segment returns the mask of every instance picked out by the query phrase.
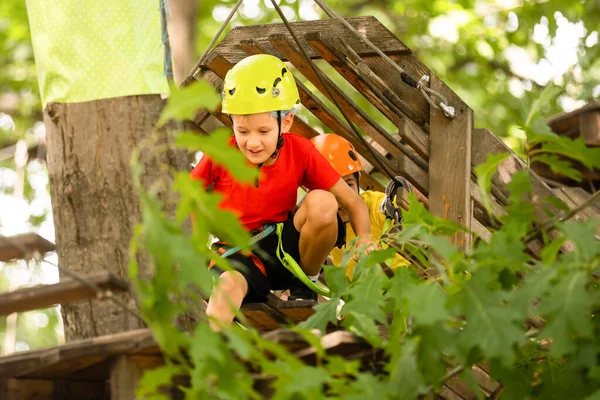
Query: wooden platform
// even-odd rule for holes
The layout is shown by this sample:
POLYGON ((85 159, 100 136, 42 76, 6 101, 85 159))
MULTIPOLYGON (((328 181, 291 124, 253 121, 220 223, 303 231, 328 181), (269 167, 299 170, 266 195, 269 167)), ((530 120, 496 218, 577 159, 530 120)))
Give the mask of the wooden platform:
POLYGON ((316 301, 308 300, 284 301, 270 293, 267 303, 251 303, 243 305, 241 309, 246 319, 248 324, 261 331, 266 331, 280 328, 290 324, 296 324, 307 319, 314 313, 313 306, 316 305, 316 301))
POLYGON ((36 233, 27 233, 8 237, 0 237, 0 262, 5 262, 17 259, 24 259, 32 257, 36 252, 42 255, 48 252, 55 251, 55 245, 36 233), (29 252, 24 252, 25 248, 29 252))

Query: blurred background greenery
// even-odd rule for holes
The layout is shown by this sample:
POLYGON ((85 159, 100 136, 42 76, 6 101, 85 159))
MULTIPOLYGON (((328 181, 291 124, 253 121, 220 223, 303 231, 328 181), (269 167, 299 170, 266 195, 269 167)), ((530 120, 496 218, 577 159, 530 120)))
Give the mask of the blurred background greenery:
MULTIPOLYGON (((600 62, 598 40, 600 21, 600 0, 457 0, 330 0, 328 4, 344 16, 373 15, 402 40, 427 65, 475 110, 475 126, 488 128, 501 137, 517 152, 523 154, 524 134, 519 127, 525 119, 531 104, 549 86, 557 86, 556 95, 541 107, 546 118, 561 111, 571 111, 600 96, 600 62)), ((45 133, 25 2, 21 0, 4 0, 0 6, 0 234, 7 236, 34 230, 53 242, 54 236, 46 169, 42 161, 34 160, 17 169, 14 155, 17 142, 22 141, 31 147, 44 143, 45 133)), ((63 340, 60 316, 55 308, 18 315, 16 350, 26 350, 56 344, 63 340)), ((179 0, 181 5, 190 4, 195 24, 194 61, 201 54, 236 2, 232 0, 179 0)), ((0 292, 29 284, 55 282, 59 274, 46 264, 14 262, 0 264, 0 292)), ((269 0, 245 0, 229 27, 261 24, 280 21, 269 0)), ((312 0, 281 0, 280 4, 289 19, 295 21, 327 18, 312 0)), ((348 93, 385 127, 392 128, 358 93, 344 85, 348 93)), ((0 319, 0 347, 3 343, 5 319, 0 319)), ((331 71, 335 81, 341 84, 342 80, 331 71)), ((309 118, 311 123, 318 124, 314 118, 309 118)))

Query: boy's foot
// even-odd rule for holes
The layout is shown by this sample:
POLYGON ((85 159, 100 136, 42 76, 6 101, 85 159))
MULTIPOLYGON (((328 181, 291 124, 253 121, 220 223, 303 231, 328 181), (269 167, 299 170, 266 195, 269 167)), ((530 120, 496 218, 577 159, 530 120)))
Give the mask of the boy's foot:
POLYGON ((290 294, 287 299, 288 301, 303 300, 310 300, 317 301, 317 293, 305 286, 300 287, 294 287, 290 289, 290 294))

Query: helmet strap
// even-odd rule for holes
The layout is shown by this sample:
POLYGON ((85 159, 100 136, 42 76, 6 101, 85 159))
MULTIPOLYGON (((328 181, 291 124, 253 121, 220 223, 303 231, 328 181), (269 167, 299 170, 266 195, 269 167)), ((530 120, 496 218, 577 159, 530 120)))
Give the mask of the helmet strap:
POLYGON ((278 136, 276 148, 275 152, 271 155, 272 159, 276 158, 280 150, 284 143, 284 140, 282 136, 282 123, 281 112, 279 109, 277 112, 278 136))

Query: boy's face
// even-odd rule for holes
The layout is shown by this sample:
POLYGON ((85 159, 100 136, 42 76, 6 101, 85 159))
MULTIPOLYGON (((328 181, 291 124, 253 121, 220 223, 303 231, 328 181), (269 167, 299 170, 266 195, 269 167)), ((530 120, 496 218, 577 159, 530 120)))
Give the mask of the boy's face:
MULTIPOLYGON (((278 138, 278 127, 277 118, 269 113, 259 113, 261 114, 237 115, 231 115, 233 123, 233 129, 238 147, 245 157, 252 163, 257 165, 263 163, 268 166, 276 161, 270 158, 276 149, 278 138)), ((293 114, 289 112, 282 120, 282 133, 289 132, 293 121, 293 114)))
MULTIPOLYGON (((356 193, 359 193, 359 188, 358 181, 356 177, 356 174, 351 174, 343 177, 343 179, 348 185, 352 190, 356 191, 356 193)), ((348 213, 344 208, 340 206, 338 209, 338 214, 344 223, 350 222, 349 221, 349 217, 348 213)))

